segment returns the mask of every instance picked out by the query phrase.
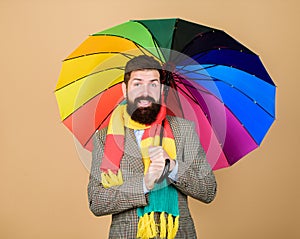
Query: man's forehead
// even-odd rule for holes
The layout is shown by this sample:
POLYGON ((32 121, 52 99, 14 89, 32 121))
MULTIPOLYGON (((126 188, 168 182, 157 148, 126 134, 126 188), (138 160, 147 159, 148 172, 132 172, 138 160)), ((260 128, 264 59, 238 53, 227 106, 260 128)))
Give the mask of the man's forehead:
POLYGON ((160 81, 160 75, 158 70, 152 69, 144 69, 142 70, 132 71, 130 75, 130 79, 129 80, 149 81, 160 81))

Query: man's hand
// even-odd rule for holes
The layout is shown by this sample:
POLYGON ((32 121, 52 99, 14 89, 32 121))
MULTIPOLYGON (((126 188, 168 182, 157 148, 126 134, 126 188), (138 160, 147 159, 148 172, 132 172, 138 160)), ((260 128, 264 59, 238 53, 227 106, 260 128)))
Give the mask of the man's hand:
MULTIPOLYGON (((165 166, 165 160, 170 157, 169 156, 164 149, 160 146, 151 146, 153 147, 149 147, 149 151, 150 165, 147 172, 144 177, 145 183, 148 190, 154 189, 153 188, 155 183, 160 177, 162 173, 165 166)), ((175 164, 174 160, 169 160, 171 161, 170 168, 170 172, 174 168, 175 164)))

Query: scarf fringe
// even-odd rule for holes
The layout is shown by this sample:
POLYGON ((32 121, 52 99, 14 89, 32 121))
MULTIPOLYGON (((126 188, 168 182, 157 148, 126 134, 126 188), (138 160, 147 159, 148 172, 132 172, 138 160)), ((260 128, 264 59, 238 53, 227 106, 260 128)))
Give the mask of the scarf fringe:
POLYGON ((154 238, 157 236, 159 230, 160 234, 160 238, 165 239, 174 239, 177 233, 179 226, 179 216, 176 216, 174 220, 173 221, 173 216, 169 213, 167 218, 166 220, 165 213, 166 212, 162 212, 160 215, 160 223, 157 229, 155 222, 154 216, 154 212, 149 213, 151 214, 146 214, 139 219, 138 227, 137 238, 143 239, 147 239, 154 238))
POLYGON ((114 186, 118 186, 123 184, 123 179, 122 175, 121 170, 118 170, 117 174, 115 174, 110 170, 108 168, 108 173, 102 172, 101 174, 101 178, 102 184, 104 188, 108 188, 114 186))

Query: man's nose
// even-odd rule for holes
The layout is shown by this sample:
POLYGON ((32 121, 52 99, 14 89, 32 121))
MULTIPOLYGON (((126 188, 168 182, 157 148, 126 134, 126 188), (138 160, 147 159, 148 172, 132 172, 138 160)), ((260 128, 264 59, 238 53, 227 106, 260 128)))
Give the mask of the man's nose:
POLYGON ((142 89, 142 95, 144 96, 148 96, 149 94, 149 86, 148 85, 144 85, 142 89))

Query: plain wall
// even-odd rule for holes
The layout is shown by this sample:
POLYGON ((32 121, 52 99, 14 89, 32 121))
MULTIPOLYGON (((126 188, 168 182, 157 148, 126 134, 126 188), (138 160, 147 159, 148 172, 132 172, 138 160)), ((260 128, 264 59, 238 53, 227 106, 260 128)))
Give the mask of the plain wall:
POLYGON ((83 153, 79 153, 70 132, 61 123, 54 93, 54 89, 60 72, 62 60, 78 46, 88 35, 132 19, 165 18, 180 18, 224 30, 260 56, 264 64, 277 86, 277 120, 271 128, 261 146, 232 167, 215 172, 218 183, 218 193, 214 202, 208 205, 191 199, 190 206, 196 225, 199 238, 212 239, 254 239, 265 239, 300 238, 299 226, 299 168, 300 164, 299 155, 300 139, 299 132, 299 89, 300 85, 299 64, 300 21, 299 12, 300 5, 298 0, 205 0, 169 0, 165 1, 123 0, 106 1, 94 0, 0 0, 0 12, 1 40, 0 49, 1 84, 0 105, 1 109, 0 122, 0 155, 0 238, 5 239, 58 239, 107 238, 110 216, 97 218, 89 211, 87 197, 88 171, 80 159, 83 153))

